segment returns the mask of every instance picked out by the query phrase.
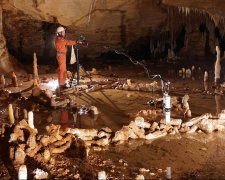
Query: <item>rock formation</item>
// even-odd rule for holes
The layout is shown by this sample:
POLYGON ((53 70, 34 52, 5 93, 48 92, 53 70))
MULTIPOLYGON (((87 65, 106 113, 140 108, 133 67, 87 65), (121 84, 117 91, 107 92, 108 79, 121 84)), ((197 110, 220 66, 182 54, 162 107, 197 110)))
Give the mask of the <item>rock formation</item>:
MULTIPOLYGON (((5 67, 12 67, 10 57, 7 50, 8 49, 10 54, 16 57, 21 63, 31 63, 33 53, 37 52, 37 57, 40 63, 46 62, 46 58, 49 64, 55 64, 55 50, 54 46, 55 30, 57 26, 62 25, 67 27, 67 37, 70 39, 79 39, 80 34, 84 34, 89 42, 88 49, 81 49, 80 57, 96 57, 109 51, 109 49, 105 49, 98 44, 104 44, 121 48, 125 48, 139 56, 145 56, 145 58, 158 58, 167 55, 168 51, 180 55, 184 54, 188 55, 201 56, 214 53, 216 42, 222 38, 224 31, 223 21, 225 14, 225 9, 222 0, 209 1, 204 1, 200 0, 196 1, 150 0, 137 1, 133 0, 129 1, 123 0, 112 1, 108 0, 95 1, 89 0, 60 1, 56 0, 35 1, 21 0, 2 0, 0 4, 0 11, 2 15, 0 29, 1 49, 2 47, 1 56, 0 67, 5 70, 5 67), (214 31, 216 26, 221 36, 216 37, 214 31)), ((7 68, 7 72, 13 69, 7 68)))

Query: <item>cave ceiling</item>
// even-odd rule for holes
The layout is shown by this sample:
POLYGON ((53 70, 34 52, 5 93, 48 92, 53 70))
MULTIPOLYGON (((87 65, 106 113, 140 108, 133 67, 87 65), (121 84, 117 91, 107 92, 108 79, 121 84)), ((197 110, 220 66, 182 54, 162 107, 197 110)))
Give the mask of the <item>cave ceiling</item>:
MULTIPOLYGON (((55 51, 53 46, 56 27, 60 25, 67 27, 67 37, 70 39, 78 39, 81 34, 85 34, 87 40, 91 43, 100 43, 130 50, 137 54, 145 54, 145 58, 152 57, 152 54, 163 53, 167 47, 166 43, 170 43, 169 47, 178 46, 175 41, 180 38, 183 39, 181 44, 182 48, 174 48, 177 52, 190 53, 190 48, 194 45, 196 50, 191 51, 193 55, 205 56, 206 48, 210 53, 215 53, 215 45, 219 43, 224 35, 225 2, 222 0, 127 0, 65 0, 61 1, 57 0, 1 0, 0 5, 2 9, 2 32, 4 36, 0 36, 3 42, 6 42, 7 48, 4 50, 23 62, 28 62, 32 59, 32 55, 35 51, 39 59, 55 59, 55 51), (203 22, 206 27, 206 33, 199 32, 199 28, 203 22), (219 41, 213 30, 218 26, 219 36, 219 41), (184 27, 185 29, 185 35, 181 38, 184 27), (145 47, 140 47, 144 41, 145 47), (146 48, 149 48, 148 53, 142 52, 147 51, 146 48), (197 46, 195 42, 200 42, 197 46), (172 45, 174 41, 176 45, 172 45)), ((88 50, 81 50, 81 55, 93 57, 100 56, 102 52, 108 51, 95 46, 90 46, 88 50)))

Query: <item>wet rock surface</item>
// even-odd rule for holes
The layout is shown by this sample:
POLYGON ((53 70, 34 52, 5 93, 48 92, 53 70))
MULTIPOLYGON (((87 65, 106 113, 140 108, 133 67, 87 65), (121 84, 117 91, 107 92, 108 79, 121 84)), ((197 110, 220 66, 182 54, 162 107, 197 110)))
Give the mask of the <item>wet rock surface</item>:
MULTIPOLYGON (((173 178, 197 177, 206 177, 210 173, 215 177, 221 177, 222 163, 219 158, 224 154, 221 135, 224 131, 224 112, 215 107, 205 112, 205 106, 194 108, 195 102, 193 98, 197 93, 199 97, 206 97, 214 101, 214 89, 209 86, 209 94, 205 94, 204 88, 195 86, 194 80, 188 79, 182 80, 185 84, 171 80, 172 84, 171 91, 171 124, 166 124, 162 108, 161 91, 158 80, 150 82, 144 76, 140 77, 134 76, 140 71, 132 72, 127 69, 112 66, 114 76, 110 76, 111 72, 104 71, 104 68, 98 68, 98 74, 92 75, 94 82, 99 85, 82 86, 66 90, 56 97, 56 91, 49 90, 55 86, 49 82, 57 82, 55 73, 46 78, 40 75, 41 83, 37 86, 33 86, 33 81, 27 81, 27 77, 18 77, 18 86, 16 90, 11 87, 11 79, 6 77, 7 86, 1 90, 1 121, 3 125, 1 129, 1 144, 4 148, 1 158, 2 169, 1 177, 16 177, 20 165, 25 164, 28 171, 28 177, 34 177, 36 172, 46 172, 49 178, 97 178, 103 169, 107 178, 125 178, 135 177, 149 179, 162 178, 166 177, 166 167, 171 167, 173 178), (10 102, 17 115, 14 125, 8 125, 8 106, 10 102), (26 123, 30 117, 25 110, 34 112, 34 126, 37 130, 31 130, 26 123), (140 86, 146 90, 136 89, 118 89, 119 86, 125 87, 140 86), (200 165, 205 164, 215 168, 218 175, 200 165), (56 102, 63 102, 61 106, 52 106, 50 98, 54 98, 56 102), (184 115, 187 108, 191 109, 193 118, 189 118, 184 115), (214 157, 215 145, 219 150, 219 157, 214 157), (208 156, 213 156, 214 160, 208 160, 208 156), (146 87, 150 87, 149 84, 153 84, 149 91, 146 87), (191 87, 187 81, 192 81, 191 87), (130 81, 123 77, 129 77, 130 81), (219 161, 219 165, 214 163, 219 161)), ((224 105, 220 103, 216 103, 223 109, 224 105)), ((82 81, 90 81, 84 76, 82 81)), ((217 87, 223 93, 223 87, 217 87)), ((179 76, 178 70, 174 76, 179 76)), ((203 77, 204 72, 198 75, 203 77)), ((170 79, 172 75, 166 75, 170 79)), ((220 93, 220 99, 224 98, 220 93)))

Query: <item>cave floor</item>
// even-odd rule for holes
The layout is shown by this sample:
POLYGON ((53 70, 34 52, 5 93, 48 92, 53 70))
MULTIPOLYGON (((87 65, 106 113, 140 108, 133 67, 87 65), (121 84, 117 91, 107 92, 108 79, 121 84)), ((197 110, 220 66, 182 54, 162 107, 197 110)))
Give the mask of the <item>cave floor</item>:
MULTIPOLYGON (((185 178, 210 179, 225 179, 224 170, 225 156, 224 134, 220 133, 206 134, 199 134, 185 135, 181 134, 175 135, 167 135, 166 137, 154 140, 131 140, 119 145, 111 145, 100 151, 92 151, 86 160, 69 158, 66 154, 61 154, 56 157, 56 163, 54 167, 51 167, 46 164, 42 165, 48 171, 52 178, 87 178, 91 179, 96 178, 98 171, 105 170, 108 178, 115 179, 131 179, 135 177, 139 174, 143 174, 146 179, 166 178, 166 168, 171 166, 172 178, 175 179, 185 178), (146 170, 141 171, 140 168, 145 168, 146 170)), ((103 127, 108 127, 115 131, 121 129, 123 125, 127 125, 133 119, 127 115, 150 107, 147 102, 152 99, 162 98, 161 88, 159 79, 155 79, 158 83, 158 88, 153 92, 128 91, 115 89, 104 89, 93 92, 81 92, 77 98, 77 103, 83 108, 88 105, 92 105, 97 107, 100 113, 98 116, 91 116, 87 114, 78 114, 74 120, 73 111, 69 108, 54 109, 47 107, 36 107, 34 114, 34 124, 40 133, 45 134, 45 126, 52 123, 59 124, 63 127, 91 128, 99 129, 103 127), (62 113, 67 114, 67 119, 62 119, 62 113)), ((204 85, 203 79, 204 71, 196 69, 191 77, 179 76, 178 72, 182 67, 172 63, 166 64, 146 64, 151 72, 161 74, 163 78, 170 81, 170 95, 181 98, 187 93, 190 97, 189 103, 193 118, 206 113, 216 114, 225 108, 225 103, 223 93, 215 95, 211 76, 213 72, 209 72, 209 79, 208 86, 204 85)), ((19 106, 20 109, 25 108, 30 111, 35 104, 26 100, 31 95, 31 89, 27 89, 32 86, 33 81, 28 81, 26 76, 18 76, 19 87, 14 88, 9 85, 6 89, 15 94, 9 98, 2 98, 0 105, 0 124, 4 123, 8 121, 8 104, 12 103, 14 107, 19 106), (16 92, 26 89, 19 98, 16 97, 16 92)), ((135 66, 119 65, 114 66, 104 65, 97 67, 98 74, 92 76, 93 80, 120 79, 124 80, 131 79, 133 83, 150 83, 155 80, 148 80, 146 75, 141 68, 135 66)), ((42 73, 40 76, 41 82, 40 87, 43 89, 49 89, 54 90, 57 82, 57 74, 55 73, 42 73)), ((13 177, 13 173, 5 162, 1 156, 0 165, 1 169, 0 174, 1 178, 6 179, 13 177)), ((184 118, 183 114, 172 109, 170 114, 174 118, 180 118, 184 121, 189 120, 184 118)), ((149 121, 157 121, 159 120, 155 117, 149 121)), ((30 164, 33 170, 37 165, 30 164)), ((10 79, 6 77, 6 81, 10 84, 10 79)), ((33 173, 28 170, 31 175, 33 173)), ((88 78, 83 79, 88 81, 88 78)))

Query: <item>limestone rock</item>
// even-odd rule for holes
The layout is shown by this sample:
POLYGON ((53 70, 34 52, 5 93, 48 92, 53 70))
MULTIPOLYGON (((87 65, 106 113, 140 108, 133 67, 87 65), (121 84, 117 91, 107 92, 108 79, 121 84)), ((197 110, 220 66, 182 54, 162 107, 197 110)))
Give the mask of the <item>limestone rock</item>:
POLYGON ((26 154, 20 147, 17 147, 15 154, 15 157, 14 164, 24 164, 25 160, 26 154))
POLYGON ((149 140, 154 139, 165 136, 166 134, 167 136, 167 132, 165 131, 155 131, 157 132, 147 134, 145 137, 145 139, 149 140))
POLYGON ((143 117, 136 117, 134 122, 135 122, 136 125, 142 128, 150 128, 150 123, 146 122, 145 122, 143 117))

